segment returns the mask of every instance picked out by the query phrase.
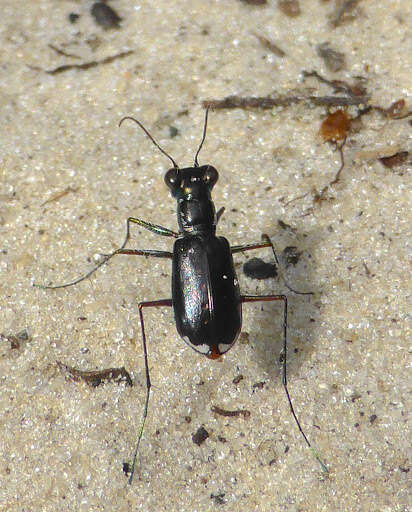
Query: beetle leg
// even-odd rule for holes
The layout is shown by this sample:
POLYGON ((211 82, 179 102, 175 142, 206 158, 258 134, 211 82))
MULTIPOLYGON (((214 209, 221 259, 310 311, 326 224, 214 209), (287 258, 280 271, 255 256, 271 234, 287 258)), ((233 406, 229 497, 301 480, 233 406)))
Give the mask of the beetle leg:
POLYGON ((324 472, 329 473, 328 469, 310 443, 301 426, 294 409, 287 385, 287 297, 284 295, 264 295, 260 296, 244 295, 240 297, 242 302, 279 301, 283 301, 284 308, 283 323, 283 357, 282 380, 283 385, 292 414, 296 424, 307 445, 320 464, 324 472))
POLYGON ((130 224, 135 223, 157 234, 165 236, 178 237, 178 234, 168 229, 158 225, 147 222, 137 218, 129 217, 127 221, 126 235, 121 247, 109 254, 105 255, 103 259, 97 265, 84 275, 73 281, 60 285, 51 286, 45 285, 33 284, 34 287, 45 289, 55 289, 64 288, 75 285, 91 276, 98 269, 105 264, 114 256, 118 254, 140 255, 147 256, 166 258, 172 259, 173 255, 171 252, 154 250, 124 250, 125 247, 130 238, 130 224))
POLYGON ((179 234, 169 229, 162 226, 151 223, 137 218, 129 217, 127 220, 127 233, 123 248, 129 237, 129 223, 135 223, 148 230, 153 232, 158 235, 167 236, 178 238, 179 234))
POLYGON ((232 254, 239 252, 242 252, 250 250, 263 248, 270 247, 271 247, 271 243, 263 242, 261 243, 245 244, 234 246, 231 247, 231 250, 232 254))
POLYGON ((143 313, 143 308, 146 307, 172 306, 172 299, 164 299, 161 300, 142 302, 138 304, 139 314, 142 333, 142 343, 143 347, 146 381, 146 396, 143 414, 138 434, 134 453, 130 472, 129 483, 130 485, 132 483, 137 455, 144 428, 145 423, 147 416, 151 384, 149 370, 147 348, 146 338, 144 326, 143 313))
POLYGON ((222 207, 217 211, 216 216, 216 224, 218 223, 225 210, 225 207, 222 207))

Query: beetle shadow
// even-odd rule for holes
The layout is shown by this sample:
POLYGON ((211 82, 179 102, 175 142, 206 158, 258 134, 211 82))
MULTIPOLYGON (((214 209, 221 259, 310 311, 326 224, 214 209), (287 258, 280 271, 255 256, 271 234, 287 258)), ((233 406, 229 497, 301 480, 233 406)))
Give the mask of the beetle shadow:
MULTIPOLYGON (((241 292, 255 294, 281 294, 286 295, 288 301, 287 360, 287 374, 289 378, 299 373, 299 368, 305 359, 310 359, 312 354, 316 349, 316 333, 321 314, 321 300, 322 292, 316 282, 313 272, 313 263, 311 254, 314 247, 321 242, 322 236, 317 232, 301 234, 289 226, 280 230, 278 226, 276 235, 271 235, 281 267, 281 273, 291 288, 301 292, 313 292, 312 296, 293 293, 289 290, 280 276, 266 280, 264 285, 260 286, 255 280, 242 276, 241 292), (296 257, 291 261, 287 258, 291 253, 284 248, 298 248, 293 252, 296 257)), ((260 367, 269 374, 271 379, 278 379, 282 373, 283 349, 283 301, 263 302, 243 304, 243 312, 248 308, 247 317, 252 320, 244 327, 250 334, 249 338, 253 346, 253 353, 260 367)), ((243 274, 242 267, 247 258, 260 257, 266 262, 273 262, 273 256, 263 251, 256 254, 247 254, 241 261, 238 257, 236 266, 238 274, 243 274)))

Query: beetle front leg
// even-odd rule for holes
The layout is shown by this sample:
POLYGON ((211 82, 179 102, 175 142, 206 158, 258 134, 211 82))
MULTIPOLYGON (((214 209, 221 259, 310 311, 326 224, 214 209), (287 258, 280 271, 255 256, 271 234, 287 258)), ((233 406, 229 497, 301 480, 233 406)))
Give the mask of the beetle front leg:
POLYGON ((172 259, 173 256, 171 252, 154 250, 126 250, 125 247, 130 238, 130 224, 133 223, 137 224, 159 235, 173 237, 177 238, 179 235, 171 230, 158 225, 147 222, 137 218, 129 217, 127 220, 126 235, 124 240, 120 247, 111 253, 104 256, 104 258, 97 265, 84 275, 73 281, 60 285, 42 285, 34 283, 32 286, 43 289, 55 289, 64 288, 75 285, 88 278, 97 270, 108 262, 113 257, 118 254, 139 255, 172 259))

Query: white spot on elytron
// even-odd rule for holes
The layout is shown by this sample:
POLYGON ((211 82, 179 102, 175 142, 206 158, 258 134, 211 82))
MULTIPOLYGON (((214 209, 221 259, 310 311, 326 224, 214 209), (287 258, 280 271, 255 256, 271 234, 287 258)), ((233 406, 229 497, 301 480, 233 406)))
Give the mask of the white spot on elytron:
POLYGON ((226 275, 221 276, 224 278, 222 279, 228 279, 228 276, 226 275))
POLYGON ((207 344, 197 345, 193 344, 190 340, 188 336, 183 336, 182 338, 184 342, 195 350, 202 354, 208 354, 210 350, 209 346, 207 344))
POLYGON ((200 345, 192 345, 195 349, 197 351, 203 354, 207 354, 210 352, 210 348, 208 345, 204 344, 200 345))
POLYGON ((219 343, 218 346, 219 352, 223 354, 224 353, 228 351, 232 345, 232 343, 226 344, 228 343, 219 343))

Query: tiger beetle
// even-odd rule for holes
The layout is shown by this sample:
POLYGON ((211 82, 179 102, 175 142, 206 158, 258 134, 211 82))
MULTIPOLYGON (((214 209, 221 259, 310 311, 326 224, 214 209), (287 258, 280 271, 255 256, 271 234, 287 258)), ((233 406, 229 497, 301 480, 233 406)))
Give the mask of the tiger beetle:
MULTIPOLYGON (((216 211, 211 196, 211 192, 218 179, 218 171, 211 165, 199 165, 198 156, 205 140, 209 110, 206 108, 202 139, 196 152, 193 167, 180 168, 175 161, 156 141, 140 121, 128 116, 121 119, 119 128, 126 119, 135 122, 152 142, 172 163, 173 167, 167 171, 164 179, 177 203, 178 232, 138 218, 128 217, 126 227, 126 234, 123 244, 115 251, 107 255, 91 270, 83 276, 66 284, 54 286, 33 285, 45 289, 57 289, 72 286, 86 279, 114 256, 121 254, 172 259, 172 298, 138 303, 138 307, 142 336, 146 382, 146 394, 143 415, 138 433, 128 482, 132 483, 136 461, 147 415, 151 384, 143 313, 143 309, 162 306, 173 307, 177 331, 184 342, 197 352, 213 360, 218 359, 233 346, 241 330, 242 320, 242 303, 250 302, 279 301, 283 302, 283 362, 282 381, 290 409, 296 424, 307 445, 319 462, 324 472, 329 471, 311 445, 301 426, 294 409, 287 385, 287 369, 286 365, 287 343, 287 297, 283 295, 241 295, 233 263, 233 254, 256 249, 270 248, 279 269, 279 263, 274 246, 268 236, 263 234, 261 243, 230 246, 226 238, 216 235, 216 227, 225 208, 216 211), (158 235, 175 238, 173 252, 141 249, 125 249, 129 240, 131 224, 136 224, 158 235)), ((296 292, 284 281, 287 288, 296 293, 307 294, 303 292, 296 292)))

